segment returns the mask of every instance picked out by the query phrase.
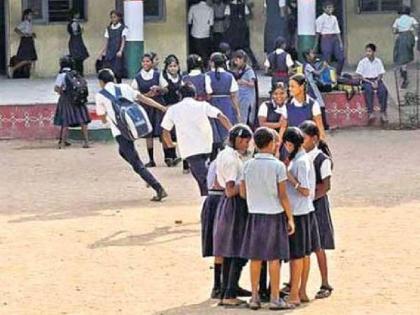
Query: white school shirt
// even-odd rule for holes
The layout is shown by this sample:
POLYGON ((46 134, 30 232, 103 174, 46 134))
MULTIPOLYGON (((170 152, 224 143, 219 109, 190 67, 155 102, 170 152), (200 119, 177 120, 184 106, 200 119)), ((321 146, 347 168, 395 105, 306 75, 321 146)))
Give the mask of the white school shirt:
POLYGON ((189 9, 188 16, 188 24, 192 26, 191 32, 191 36, 198 39, 209 38, 210 36, 210 29, 214 24, 214 13, 213 8, 209 6, 206 2, 202 1, 199 3, 194 5, 189 9))
POLYGON ((323 35, 338 34, 342 33, 341 32, 337 18, 335 15, 329 15, 325 13, 321 14, 316 20, 316 33, 323 35))
MULTIPOLYGON (((259 107, 258 113, 258 117, 267 117, 268 115, 268 108, 266 102, 263 102, 259 107)), ((279 106, 273 101, 272 101, 273 103, 276 107, 274 111, 279 114, 280 114, 284 117, 287 117, 287 110, 286 105, 280 106, 279 106)))
MULTIPOLYGON (((153 79, 155 70, 153 69, 149 70, 151 71, 146 71, 143 69, 141 69, 140 72, 141 76, 144 80, 148 81, 153 79)), ((135 90, 139 90, 138 84, 136 79, 133 79, 131 85, 131 87, 135 90)), ((167 82, 162 80, 162 74, 159 79, 159 86, 162 87, 166 87, 167 85, 167 82), (166 86, 163 85, 165 85, 166 83, 166 86)))
MULTIPOLYGON (((213 90, 211 84, 211 79, 209 75, 207 73, 205 76, 205 86, 207 94, 213 94, 213 90)), ((236 80, 235 79, 232 74, 232 79, 230 88, 230 92, 233 93, 237 92, 239 91, 239 87, 236 80)), ((227 72, 222 68, 219 68, 218 71, 221 73, 227 72)), ((214 69, 211 70, 214 71, 214 69)), ((229 74, 231 75, 230 72, 229 74)))
POLYGON ((18 29, 27 36, 32 36, 33 32, 33 29, 32 22, 28 21, 29 20, 24 20, 17 26, 17 30, 18 29))
MULTIPOLYGON (((107 119, 110 124, 111 128, 112 136, 116 137, 122 134, 113 122, 115 122, 115 113, 112 106, 112 102, 110 100, 100 93, 95 94, 96 112, 98 116, 102 116, 106 114, 107 119)), ((140 93, 132 88, 127 84, 117 84, 110 82, 105 85, 105 89, 113 95, 115 95, 115 86, 119 86, 121 89, 121 93, 123 97, 130 101, 134 102, 138 97, 140 93)))
MULTIPOLYGON (((293 60, 290 54, 287 54, 286 59, 286 64, 289 68, 293 66, 294 64, 293 60)), ((270 68, 271 66, 270 62, 268 58, 266 58, 264 65, 266 68, 270 68)), ((285 51, 282 49, 276 49, 275 52, 276 55, 279 55, 283 53, 285 51)))
POLYGON ((198 101, 192 98, 185 98, 180 102, 168 107, 161 124, 162 128, 170 132, 175 127, 176 129, 178 145, 181 157, 185 159, 192 156, 202 154, 208 154, 212 152, 213 136, 212 128, 209 119, 210 118, 217 118, 221 111, 215 107, 206 102, 198 101))
MULTIPOLYGON (((315 100, 308 95, 306 97, 307 99, 307 103, 309 100, 313 100, 314 102, 312 109, 312 116, 315 117, 321 115, 321 108, 319 102, 315 100)), ((303 103, 299 102, 294 97, 291 102, 292 104, 293 102, 296 107, 303 107, 303 103)), ((283 115, 284 115, 285 119, 288 117, 287 108, 286 109, 283 115)))
MULTIPOLYGON (((325 159, 321 165, 320 173, 322 181, 328 177, 332 176, 332 167, 331 160, 329 159, 325 159)), ((314 149, 308 152, 307 153, 310 160, 313 164, 318 155, 323 152, 318 148, 316 146, 314 149)))
POLYGON ((408 15, 403 15, 398 18, 395 21, 393 25, 393 28, 397 29, 398 32, 414 31, 419 24, 419 23, 415 18, 408 15))
POLYGON ((226 184, 232 181, 236 183, 239 181, 241 174, 243 166, 243 161, 239 153, 230 146, 226 146, 225 149, 220 152, 219 153, 216 159, 216 172, 218 181, 221 187, 226 188, 226 184))
POLYGON ((371 79, 376 78, 380 75, 385 74, 385 69, 381 60, 380 59, 375 57, 373 61, 370 61, 368 57, 366 57, 359 61, 356 71, 356 73, 360 75, 364 78, 369 78, 371 79))
MULTIPOLYGON (((279 0, 278 4, 280 8, 285 7, 286 5, 286 0, 279 0)), ((267 2, 268 1, 264 0, 264 8, 267 8, 267 2)))
POLYGON ((299 193, 292 184, 288 181, 286 186, 287 188, 287 192, 292 209, 293 215, 298 216, 307 214, 314 211, 312 191, 315 184, 314 172, 311 176, 311 174, 314 170, 313 164, 310 160, 306 152, 302 149, 289 164, 288 170, 295 178, 300 184, 300 187, 305 188, 310 190, 310 196, 306 197, 299 193))
MULTIPOLYGON (((111 29, 113 30, 117 29, 121 27, 121 23, 117 23, 116 25, 111 24, 111 29)), ((122 33, 122 37, 127 37, 128 33, 128 28, 126 27, 125 26, 122 33)), ((104 36, 105 38, 109 38, 108 27, 107 27, 105 31, 104 36)))
MULTIPOLYGON (((164 88, 168 87, 169 83, 168 82, 163 75, 163 72, 161 72, 159 80, 160 81, 160 85, 163 89, 164 88)), ((181 79, 178 73, 174 79, 171 74, 168 73, 167 75, 169 80, 173 82, 174 83, 176 83, 181 79)))
POLYGON ((67 73, 72 70, 69 68, 63 68, 61 73, 58 74, 55 81, 55 86, 56 86, 65 90, 66 85, 65 80, 67 73))

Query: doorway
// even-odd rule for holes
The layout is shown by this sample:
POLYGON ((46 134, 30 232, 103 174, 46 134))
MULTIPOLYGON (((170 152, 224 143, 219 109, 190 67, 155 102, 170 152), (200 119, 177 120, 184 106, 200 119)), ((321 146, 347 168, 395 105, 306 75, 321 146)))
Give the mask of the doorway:
POLYGON ((6 57, 7 57, 6 50, 6 16, 5 5, 5 1, 0 1, 0 74, 3 74, 2 75, 6 73, 7 66, 6 57))

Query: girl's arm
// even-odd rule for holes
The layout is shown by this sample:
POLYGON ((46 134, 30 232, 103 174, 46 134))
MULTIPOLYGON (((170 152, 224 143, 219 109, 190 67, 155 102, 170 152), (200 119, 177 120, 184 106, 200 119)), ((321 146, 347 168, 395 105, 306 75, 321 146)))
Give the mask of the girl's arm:
POLYGON ((138 101, 148 106, 156 108, 161 111, 164 112, 166 111, 166 107, 158 103, 152 99, 146 96, 141 93, 138 93, 137 100, 138 101))
POLYGON ((286 119, 282 116, 280 119, 280 127, 279 134, 281 144, 283 140, 283 136, 287 128, 288 124, 287 119, 286 119))
POLYGON ((286 214, 288 222, 288 229, 289 235, 294 234, 295 230, 294 220, 289 200, 287 195, 286 188, 286 182, 284 181, 280 183, 278 183, 278 194, 280 203, 286 214))
POLYGON ((24 37, 28 34, 23 33, 17 26, 14 30, 19 36, 24 37))
POLYGON ((233 92, 232 94, 231 92, 231 97, 233 105, 234 108, 237 114, 237 117, 240 122, 240 120, 241 116, 240 111, 239 101, 238 94, 237 92, 233 92))
POLYGON ((316 200, 326 195, 331 188, 331 177, 328 177, 324 179, 321 184, 317 184, 316 187, 315 196, 314 200, 316 200))
POLYGON ((61 95, 62 93, 62 88, 56 85, 54 88, 54 90, 57 94, 61 95))
POLYGON ((296 178, 288 171, 287 176, 288 174, 288 180, 289 182, 297 191, 298 192, 305 197, 311 196, 310 195, 310 189, 301 187, 300 184, 296 178))
POLYGON ((319 130, 320 134, 320 140, 324 140, 325 142, 326 136, 325 131, 322 119, 322 115, 318 115, 318 116, 313 117, 313 119, 319 130))
POLYGON ((249 81, 244 79, 240 79, 239 81, 238 79, 238 84, 242 86, 251 87, 249 88, 254 87, 255 87, 255 81, 254 79, 250 80, 249 81))
POLYGON ((281 127, 281 122, 267 122, 267 118, 262 116, 259 116, 258 118, 259 124, 260 126, 269 128, 273 129, 277 129, 281 127))
POLYGON ((241 180, 239 188, 239 194, 241 198, 246 199, 246 184, 244 180, 241 180))
POLYGON ((126 44, 126 37, 124 36, 123 35, 122 40, 121 46, 118 52, 117 53, 117 57, 120 58, 123 56, 123 52, 126 44))
POLYGON ((239 195, 239 185, 236 185, 234 181, 229 181, 231 182, 226 183, 225 193, 228 198, 230 198, 239 195))

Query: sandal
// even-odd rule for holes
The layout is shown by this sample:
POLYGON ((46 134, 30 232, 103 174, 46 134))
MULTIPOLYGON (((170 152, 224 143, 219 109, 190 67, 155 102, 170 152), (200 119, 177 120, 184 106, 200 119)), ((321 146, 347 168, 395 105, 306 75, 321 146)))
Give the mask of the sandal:
POLYGON ((258 299, 251 299, 248 304, 249 308, 252 310, 259 310, 261 307, 261 301, 258 299))
POLYGON ((283 282, 284 286, 281 290, 280 294, 284 296, 288 296, 290 293, 290 289, 291 287, 289 283, 284 283, 283 282))
POLYGON ((277 300, 279 301, 271 301, 269 305, 269 309, 274 311, 279 310, 288 310, 293 309, 297 306, 294 305, 296 304, 288 303, 282 299, 277 300))
POLYGON ((333 288, 331 286, 327 285, 323 285, 317 293, 315 297, 315 299, 320 299, 327 298, 332 294, 333 288))
POLYGON ((243 306, 248 304, 244 301, 236 298, 235 299, 231 299, 225 300, 222 301, 222 305, 227 308, 235 308, 243 306))

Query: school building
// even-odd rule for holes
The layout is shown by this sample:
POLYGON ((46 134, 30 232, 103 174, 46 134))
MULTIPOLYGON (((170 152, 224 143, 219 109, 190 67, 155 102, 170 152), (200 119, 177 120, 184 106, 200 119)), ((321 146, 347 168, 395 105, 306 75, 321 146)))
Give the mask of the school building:
MULTIPOLYGON (((52 76, 57 74, 59 57, 67 53, 68 37, 66 28, 69 9, 73 8, 81 12, 84 23, 84 39, 91 56, 86 63, 87 73, 94 73, 95 60, 104 44, 104 30, 109 22, 109 12, 113 9, 122 7, 123 0, 1 0, 0 5, 0 75, 5 73, 9 58, 16 53, 19 42, 19 37, 14 31, 15 26, 20 22, 22 10, 29 7, 35 11, 34 22, 34 31, 37 35, 36 44, 39 60, 37 64, 36 73, 43 77, 52 76)), ((364 45, 368 42, 375 42, 379 48, 379 53, 386 64, 392 64, 393 37, 391 29, 392 24, 402 3, 411 5, 415 16, 420 8, 420 0, 336 0, 336 10, 343 32, 348 65, 355 65, 363 55, 364 45)), ((187 13, 191 0, 144 0, 144 38, 146 51, 152 50, 158 52, 161 58, 171 53, 175 53, 184 62, 188 53, 188 36, 187 13)), ((265 18, 263 0, 247 0, 252 7, 253 17, 250 22, 252 48, 261 64, 264 58, 263 47, 265 18)), ((316 2, 318 14, 321 12, 322 0, 311 0, 316 2)))

